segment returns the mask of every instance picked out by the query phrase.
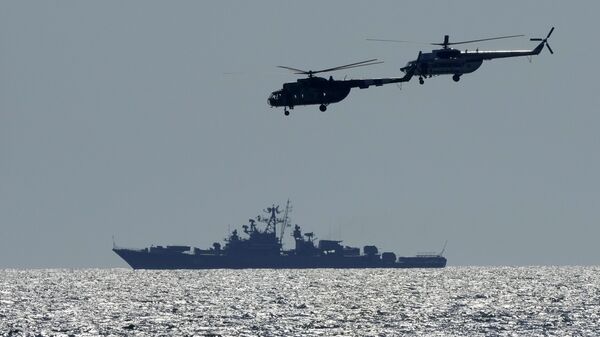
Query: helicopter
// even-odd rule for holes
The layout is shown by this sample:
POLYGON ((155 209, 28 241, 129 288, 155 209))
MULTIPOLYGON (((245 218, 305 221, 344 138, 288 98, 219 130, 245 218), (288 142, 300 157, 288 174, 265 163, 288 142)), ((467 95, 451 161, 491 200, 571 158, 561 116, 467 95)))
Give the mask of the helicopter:
POLYGON ((382 63, 384 63, 375 59, 368 60, 330 68, 314 71, 311 70, 307 71, 295 68, 284 66, 277 67, 290 70, 297 74, 307 75, 307 78, 298 79, 296 82, 284 83, 282 89, 272 92, 268 99, 268 104, 272 107, 284 107, 284 113, 287 117, 290 112, 288 110, 300 105, 319 105, 319 110, 325 112, 329 104, 339 102, 348 96, 352 88, 358 88, 363 89, 373 86, 381 86, 385 84, 407 82, 412 78, 416 67, 413 67, 413 71, 407 70, 406 75, 401 78, 351 79, 353 80, 334 80, 331 75, 329 79, 314 76, 315 74, 329 72, 382 63))
MULTIPOLYGON (((524 35, 513 35, 481 39, 457 42, 449 42, 449 35, 445 35, 442 43, 429 43, 433 45, 443 46, 441 49, 432 50, 430 53, 422 53, 418 59, 408 62, 406 66, 399 70, 406 72, 410 71, 419 76, 419 83, 424 85, 424 78, 440 75, 452 75, 452 79, 457 83, 463 74, 471 73, 478 69, 482 64, 484 60, 489 60, 499 58, 515 57, 537 55, 541 52, 545 45, 552 55, 553 51, 547 41, 554 30, 553 26, 545 38, 531 38, 530 41, 541 41, 533 50, 509 50, 505 51, 497 50, 492 51, 468 50, 463 51, 448 47, 453 45, 464 44, 485 41, 511 38, 523 36, 524 35)), ((373 41, 402 42, 408 41, 367 39, 373 41)))

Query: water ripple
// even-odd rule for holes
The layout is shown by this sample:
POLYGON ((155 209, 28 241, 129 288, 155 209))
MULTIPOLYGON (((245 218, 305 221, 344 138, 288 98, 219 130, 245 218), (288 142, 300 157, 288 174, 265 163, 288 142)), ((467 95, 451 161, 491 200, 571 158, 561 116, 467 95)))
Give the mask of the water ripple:
POLYGON ((305 336, 600 336, 600 267, 463 268, 451 267, 440 270, 406 270, 378 269, 356 270, 227 270, 193 271, 136 271, 124 269, 100 270, 0 270, 0 336, 305 336))

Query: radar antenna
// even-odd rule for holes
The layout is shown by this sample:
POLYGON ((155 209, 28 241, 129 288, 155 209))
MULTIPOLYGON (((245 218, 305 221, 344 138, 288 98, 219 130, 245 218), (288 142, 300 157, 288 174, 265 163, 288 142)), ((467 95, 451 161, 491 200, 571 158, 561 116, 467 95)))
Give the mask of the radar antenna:
POLYGON ((266 227, 264 233, 272 234, 276 237, 276 228, 277 224, 282 223, 284 220, 280 218, 277 218, 277 214, 280 214, 279 206, 275 206, 273 203, 272 207, 269 207, 263 210, 265 213, 270 214, 269 218, 266 218, 258 216, 257 221, 261 222, 266 223, 266 227))

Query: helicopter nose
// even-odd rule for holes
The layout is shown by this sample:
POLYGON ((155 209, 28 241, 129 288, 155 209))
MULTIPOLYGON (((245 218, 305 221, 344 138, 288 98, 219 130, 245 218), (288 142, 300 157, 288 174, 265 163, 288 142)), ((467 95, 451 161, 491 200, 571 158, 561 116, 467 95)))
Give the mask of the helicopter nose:
POLYGON ((273 92, 268 98, 267 101, 270 106, 278 106, 279 100, 277 96, 277 92, 273 92))

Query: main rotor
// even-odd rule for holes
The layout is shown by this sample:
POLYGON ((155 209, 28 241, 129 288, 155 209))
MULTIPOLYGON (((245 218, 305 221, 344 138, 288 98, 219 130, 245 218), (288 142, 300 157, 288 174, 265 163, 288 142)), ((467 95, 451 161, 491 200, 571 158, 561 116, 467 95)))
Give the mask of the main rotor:
POLYGON ((378 59, 371 59, 369 60, 363 61, 334 67, 315 71, 311 70, 306 71, 306 70, 299 69, 286 66, 277 66, 277 67, 289 70, 294 72, 294 74, 301 74, 308 75, 309 78, 312 78, 314 74, 342 70, 371 65, 383 63, 383 61, 378 61, 378 59))
MULTIPOLYGON (((448 46, 462 44, 494 40, 512 38, 525 36, 522 34, 518 35, 513 35, 496 37, 480 39, 464 41, 454 42, 450 42, 449 35, 444 35, 444 40, 440 43, 423 43, 426 44, 440 46, 444 49, 448 49, 448 46)), ((411 43, 424 44, 420 42, 401 40, 379 39, 367 38, 366 40, 370 41, 389 42, 411 43)))
POLYGON ((443 47, 443 49, 448 49, 448 46, 453 45, 464 44, 478 42, 493 40, 505 39, 510 38, 520 37, 525 36, 521 34, 519 35, 514 35, 497 37, 480 39, 464 41, 456 42, 449 42, 449 35, 444 35, 444 41, 441 43, 429 43, 432 45, 438 45, 443 47))

